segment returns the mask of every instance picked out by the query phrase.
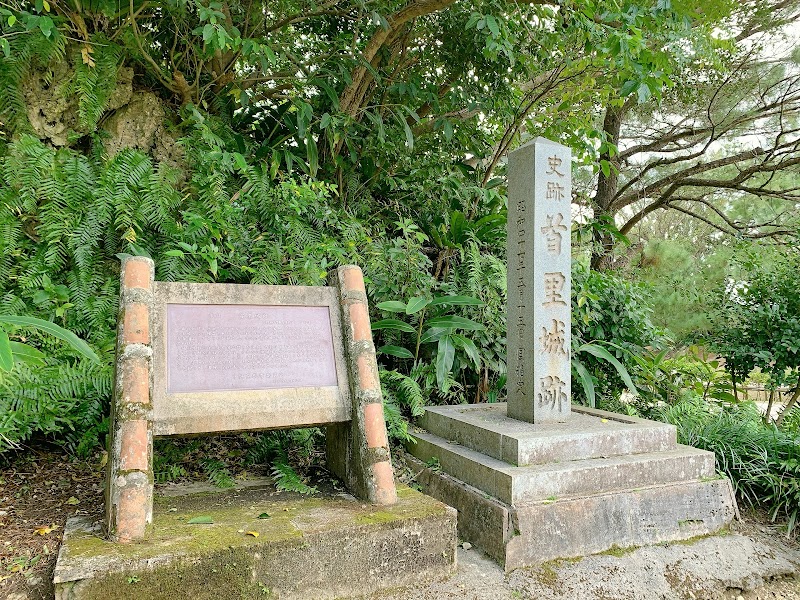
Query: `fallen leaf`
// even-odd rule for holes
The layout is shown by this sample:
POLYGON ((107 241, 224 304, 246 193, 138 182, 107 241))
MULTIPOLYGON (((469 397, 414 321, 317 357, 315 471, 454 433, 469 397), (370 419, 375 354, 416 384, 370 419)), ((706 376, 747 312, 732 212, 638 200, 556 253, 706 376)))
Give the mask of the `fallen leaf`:
POLYGON ((213 524, 213 519, 209 516, 199 516, 191 519, 186 523, 190 524, 213 524))
POLYGON ((245 534, 257 538, 259 535, 259 533, 255 531, 249 531, 245 534))
POLYGON ((92 47, 88 45, 84 45, 81 50, 82 58, 84 64, 91 68, 95 67, 95 61, 91 55, 94 51, 92 47))
POLYGON ((39 535, 44 536, 50 533, 56 529, 58 528, 53 524, 54 525, 47 526, 49 525, 42 526, 35 529, 35 534, 39 535))
POLYGON ((66 500, 65 503, 66 504, 74 506, 79 504, 81 502, 75 497, 73 496, 66 500))

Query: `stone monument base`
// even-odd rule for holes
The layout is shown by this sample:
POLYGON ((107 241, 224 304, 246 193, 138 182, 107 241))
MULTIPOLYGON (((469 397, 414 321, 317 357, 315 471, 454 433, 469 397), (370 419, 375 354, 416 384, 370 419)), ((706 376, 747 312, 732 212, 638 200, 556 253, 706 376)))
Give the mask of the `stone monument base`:
POLYGON ((311 497, 276 491, 273 487, 258 486, 225 492, 187 493, 179 488, 155 499, 153 522, 143 539, 126 545, 104 541, 98 525, 78 516, 68 520, 55 571, 56 600, 120 599, 188 599, 195 600, 229 598, 332 599, 366 595, 381 590, 414 585, 452 574, 456 564, 456 511, 409 488, 398 488, 398 502, 390 506, 368 505, 346 494, 322 494, 311 497), (210 524, 188 524, 195 517, 206 517, 210 524))
POLYGON ((417 443, 409 445, 409 462, 419 470, 416 480, 425 492, 457 509, 459 536, 478 546, 510 570, 558 558, 575 557, 617 548, 686 539, 719 531, 732 521, 737 508, 730 481, 715 474, 714 454, 677 444, 675 426, 574 405, 568 423, 532 424, 506 417, 505 403, 433 407, 426 410, 421 422, 425 430, 412 433, 417 443))

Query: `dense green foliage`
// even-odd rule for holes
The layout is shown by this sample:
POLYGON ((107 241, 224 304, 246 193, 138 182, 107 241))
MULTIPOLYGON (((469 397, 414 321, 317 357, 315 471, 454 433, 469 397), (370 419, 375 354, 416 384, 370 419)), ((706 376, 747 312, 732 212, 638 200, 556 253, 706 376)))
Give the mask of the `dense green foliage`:
POLYGON ((731 479, 739 499, 752 507, 766 508, 773 520, 786 520, 790 534, 797 525, 800 514, 800 436, 796 428, 779 429, 773 425, 764 425, 761 414, 754 404, 748 403, 718 407, 694 398, 658 411, 660 418, 677 426, 679 442, 712 451, 716 454, 717 469, 731 479))
POLYGON ((642 369, 636 358, 645 354, 647 350, 659 349, 666 341, 664 334, 656 329, 651 322, 650 299, 644 286, 634 284, 613 273, 592 271, 576 261, 573 266, 572 338, 573 378, 581 382, 580 386, 573 386, 573 396, 578 401, 587 401, 587 390, 594 390, 601 403, 615 400, 627 386, 633 394, 639 393, 628 377, 640 378, 642 369), (586 377, 592 381, 587 386, 586 377), (583 366, 576 369, 576 362, 583 366))
MULTIPOLYGON (((653 258, 647 277, 655 284, 655 312, 636 268, 622 273, 590 270, 622 240, 610 215, 623 215, 625 233, 643 232, 655 208, 690 211, 697 222, 746 237, 768 233, 790 238, 789 221, 771 222, 796 193, 796 74, 790 61, 764 65, 742 40, 790 21, 796 2, 766 9, 763 2, 639 0, 544 2, 423 0, 227 1, 9 1, 0 11, 0 314, 43 318, 77 333, 101 357, 97 365, 64 342, 22 325, 0 327, 0 453, 39 434, 86 454, 102 441, 111 388, 120 254, 150 255, 159 280, 322 285, 334 267, 353 262, 364 268, 379 354, 387 420, 392 438, 407 438, 407 423, 429 403, 503 400, 505 383, 505 153, 531 136, 544 135, 573 147, 576 205, 594 210, 576 247, 573 274, 573 389, 577 400, 630 410, 730 400, 717 368, 672 348, 666 327, 685 338, 709 327, 706 290, 727 277, 727 256, 698 270, 688 255, 718 244, 708 232, 675 241, 674 230, 689 231, 685 221, 647 238, 640 267, 653 258), (713 169, 705 169, 708 136, 735 136, 755 122, 780 145, 764 154, 721 141, 713 169), (9 362, 9 352, 24 342, 35 351, 33 364, 9 362), (673 125, 672 105, 689 114, 685 131, 673 125), (740 195, 708 193, 734 180, 740 195), (715 273, 700 287, 690 285, 705 268, 715 273), (619 404, 625 387, 638 396, 634 404, 619 404), (716 179, 710 187, 694 177, 705 171, 716 179), (745 101, 760 84, 765 89, 758 102, 745 101)), ((792 268, 775 259, 764 273, 741 268, 725 291, 716 329, 737 375, 758 364, 779 384, 797 376, 793 289, 792 268), (786 302, 771 303, 774 285, 786 302)), ((271 462, 282 486, 309 492, 289 465, 312 462, 318 430, 246 436, 225 449, 212 441, 160 444, 156 477, 165 481, 186 476, 190 463, 220 486, 258 462, 271 462)), ((796 514, 796 492, 772 480, 791 472, 791 459, 760 430, 744 431, 770 450, 763 472, 732 473, 744 497, 772 499, 775 516, 796 514), (776 491, 787 492, 788 504, 777 501, 776 491)), ((705 424, 728 413, 711 408, 693 414, 705 424)), ((797 426, 794 411, 783 425, 797 426)))
POLYGON ((741 249, 734 259, 735 270, 723 289, 718 290, 718 299, 709 336, 715 350, 725 357, 727 369, 736 380, 741 381, 756 367, 769 376, 770 387, 785 385, 797 387, 800 374, 800 298, 797 292, 800 287, 800 254, 794 249, 767 249, 756 246, 748 246, 741 249))

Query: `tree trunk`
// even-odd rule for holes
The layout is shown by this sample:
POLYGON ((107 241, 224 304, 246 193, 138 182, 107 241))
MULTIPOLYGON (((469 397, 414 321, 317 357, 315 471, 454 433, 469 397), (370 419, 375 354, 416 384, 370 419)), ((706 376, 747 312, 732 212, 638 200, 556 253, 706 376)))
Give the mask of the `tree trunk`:
POLYGON ((793 392, 792 396, 784 408, 781 412, 776 420, 776 425, 780 427, 784 420, 785 416, 793 407, 797 402, 800 397, 800 381, 799 380, 793 392))
MULTIPOLYGON (((612 256, 614 245, 614 237, 608 229, 613 223, 613 214, 612 205, 618 190, 618 158, 607 148, 600 156, 601 165, 608 163, 607 173, 601 168, 598 178, 597 190, 593 202, 594 216, 596 223, 593 235, 593 243, 591 265, 592 270, 608 270, 612 265, 612 256)), ((608 106, 604 118, 603 128, 607 143, 615 146, 619 143, 622 120, 625 112, 625 106, 608 106)))
POLYGON ((774 401, 775 395, 775 389, 770 390, 767 408, 763 420, 766 425, 770 422, 771 413, 774 401))

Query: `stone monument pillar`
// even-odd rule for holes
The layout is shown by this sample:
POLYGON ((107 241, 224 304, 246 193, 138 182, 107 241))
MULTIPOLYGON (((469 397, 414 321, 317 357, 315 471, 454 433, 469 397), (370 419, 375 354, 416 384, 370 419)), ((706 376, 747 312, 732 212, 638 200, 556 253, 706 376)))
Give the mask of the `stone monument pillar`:
POLYGON ((569 148, 540 137, 510 153, 508 169, 508 306, 507 310, 508 384, 508 417, 533 423, 566 422, 571 410, 570 366, 571 252, 570 246, 571 207, 571 152, 569 148))

